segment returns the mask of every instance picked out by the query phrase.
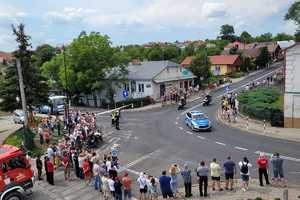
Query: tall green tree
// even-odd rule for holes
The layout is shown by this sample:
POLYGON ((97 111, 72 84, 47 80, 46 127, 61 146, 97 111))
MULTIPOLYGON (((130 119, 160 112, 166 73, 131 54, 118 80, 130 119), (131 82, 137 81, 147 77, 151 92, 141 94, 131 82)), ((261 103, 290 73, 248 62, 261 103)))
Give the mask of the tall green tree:
POLYGON ((268 51, 267 47, 263 47, 261 50, 261 52, 259 56, 257 57, 255 62, 257 66, 264 67, 266 67, 267 64, 270 60, 270 55, 268 51))
POLYGON ((223 40, 227 40, 231 41, 231 42, 235 40, 236 38, 234 34, 235 34, 234 27, 232 25, 226 24, 221 26, 220 34, 220 38, 223 40))
POLYGON ((205 52, 201 52, 197 54, 193 59, 192 65, 191 65, 190 69, 197 78, 196 84, 197 83, 199 83, 200 88, 202 85, 201 77, 204 79, 208 80, 210 75, 210 63, 207 55, 205 52))
POLYGON ((156 61, 165 60, 164 57, 164 52, 162 48, 158 45, 155 46, 151 48, 146 49, 146 51, 147 59, 151 61, 156 61))
POLYGON ((240 38, 241 42, 248 43, 249 43, 253 42, 253 38, 250 33, 246 32, 248 31, 243 31, 240 36, 240 38))
POLYGON ((298 42, 300 42, 300 30, 296 32, 294 36, 295 37, 295 41, 298 42))
POLYGON ((295 22, 299 27, 300 25, 300 1, 298 0, 294 2, 290 7, 286 15, 285 16, 285 20, 291 20, 295 22))
MULTIPOLYGON (((16 27, 12 26, 13 33, 16 38, 18 45, 18 49, 13 53, 15 58, 20 59, 23 76, 25 90, 27 105, 30 110, 34 106, 46 103, 48 102, 48 88, 45 77, 42 76, 39 67, 32 62, 32 51, 30 50, 31 46, 30 40, 30 36, 25 34, 25 27, 22 23, 16 27)), ((20 94, 18 84, 18 79, 16 71, 16 63, 14 60, 12 66, 8 67, 6 73, 6 79, 0 84, 6 86, 0 88, 0 98, 3 99, 3 103, 0 105, 2 109, 8 111, 12 111, 15 109, 20 108, 18 103, 16 97, 20 98, 20 94)))
POLYGON ((37 47, 32 56, 33 62, 39 67, 41 67, 45 62, 49 61, 54 57, 56 53, 56 49, 50 45, 46 44, 44 44, 42 45, 37 47))
POLYGON ((164 60, 168 60, 177 61, 180 54, 180 52, 175 45, 169 45, 163 49, 164 59, 164 60))

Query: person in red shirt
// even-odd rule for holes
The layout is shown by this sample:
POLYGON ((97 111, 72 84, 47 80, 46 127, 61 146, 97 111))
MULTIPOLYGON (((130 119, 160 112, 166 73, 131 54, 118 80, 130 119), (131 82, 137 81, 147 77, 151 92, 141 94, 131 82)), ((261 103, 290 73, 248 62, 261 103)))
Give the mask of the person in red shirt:
POLYGON ((47 164, 47 179, 49 184, 54 185, 54 166, 50 159, 48 157, 47 164))
POLYGON ((83 163, 83 171, 85 180, 87 185, 90 183, 91 179, 91 175, 90 166, 89 162, 87 158, 86 157, 83 163))
POLYGON ((130 177, 129 177, 127 172, 125 172, 124 177, 122 179, 123 184, 124 188, 124 200, 131 200, 132 196, 131 187, 132 181, 130 177))
POLYGON ((65 181, 70 180, 70 158, 68 153, 66 152, 65 152, 62 160, 62 164, 64 167, 64 171, 65 181))
POLYGON ((259 175, 260 186, 263 186, 263 178, 262 176, 264 175, 266 182, 267 185, 271 184, 270 183, 268 177, 268 160, 265 156, 264 153, 260 153, 260 155, 257 160, 256 162, 258 167, 259 175))

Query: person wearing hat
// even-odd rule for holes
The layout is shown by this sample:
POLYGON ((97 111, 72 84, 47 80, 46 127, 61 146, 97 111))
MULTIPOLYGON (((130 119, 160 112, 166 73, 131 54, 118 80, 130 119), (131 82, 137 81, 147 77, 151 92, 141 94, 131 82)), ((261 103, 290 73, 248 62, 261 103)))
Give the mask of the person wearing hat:
POLYGON ((124 200, 131 200, 132 195, 131 188, 132 181, 130 177, 128 176, 128 172, 125 172, 124 175, 123 179, 122 177, 122 181, 124 188, 124 200))
POLYGON ((259 176, 260 186, 263 186, 263 178, 262 176, 264 175, 267 186, 268 185, 270 184, 268 176, 268 159, 266 158, 264 153, 262 152, 261 152, 256 162, 258 167, 259 176))

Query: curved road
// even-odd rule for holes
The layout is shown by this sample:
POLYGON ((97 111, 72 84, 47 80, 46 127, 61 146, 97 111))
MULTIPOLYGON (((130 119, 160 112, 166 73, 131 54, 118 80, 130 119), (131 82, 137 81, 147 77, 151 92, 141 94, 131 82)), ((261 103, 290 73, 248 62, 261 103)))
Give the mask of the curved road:
MULTIPOLYGON (((159 176, 162 169, 165 169, 173 163, 177 163, 182 164, 187 163, 194 167, 197 166, 200 160, 205 160, 208 164, 215 156, 221 163, 229 154, 235 161, 239 161, 242 157, 247 156, 254 165, 253 169, 251 169, 253 176, 257 177, 257 170, 254 163, 259 151, 270 153, 278 152, 284 156, 285 174, 290 182, 300 184, 300 143, 277 139, 254 134, 231 128, 219 123, 216 119, 216 112, 218 108, 218 98, 224 93, 224 89, 220 89, 211 93, 216 100, 211 106, 207 107, 200 106, 201 99, 187 105, 186 109, 182 112, 177 111, 177 107, 173 106, 142 112, 126 112, 122 115, 121 124, 121 131, 112 133, 113 134, 128 134, 127 139, 121 139, 121 162, 123 167, 131 172, 136 174, 141 171, 144 171, 155 176, 159 176), (192 132, 183 122, 185 112, 189 110, 201 110, 208 114, 213 123, 213 132, 192 132)), ((253 80, 259 80, 267 77, 275 71, 277 67, 273 67, 258 74, 248 77, 242 81, 231 86, 232 89, 237 89, 243 86, 247 83, 253 80)))

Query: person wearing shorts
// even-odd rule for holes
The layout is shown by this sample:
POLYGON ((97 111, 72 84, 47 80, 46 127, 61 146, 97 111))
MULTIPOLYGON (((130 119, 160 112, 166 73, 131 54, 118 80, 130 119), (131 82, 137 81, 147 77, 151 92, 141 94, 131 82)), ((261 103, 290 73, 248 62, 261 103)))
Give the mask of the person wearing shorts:
POLYGON ((212 190, 214 191, 216 187, 215 186, 217 185, 219 191, 223 191, 223 189, 221 187, 220 182, 221 168, 219 164, 218 165, 217 161, 215 157, 210 165, 211 174, 212 184, 212 190))
POLYGON ((141 172, 139 178, 138 177, 137 182, 139 186, 140 194, 140 198, 138 199, 143 200, 144 200, 146 196, 147 190, 147 185, 145 176, 143 172, 141 172))
POLYGON ((124 200, 131 200, 132 194, 131 190, 131 186, 132 182, 129 176, 128 177, 128 172, 125 172, 124 177, 122 179, 123 184, 124 188, 124 200))
POLYGON ((234 161, 233 160, 232 161, 230 156, 228 156, 226 161, 224 161, 223 166, 223 167, 225 171, 225 189, 228 190, 233 190, 233 186, 234 182, 233 181, 234 175, 236 172, 236 165, 234 161))

